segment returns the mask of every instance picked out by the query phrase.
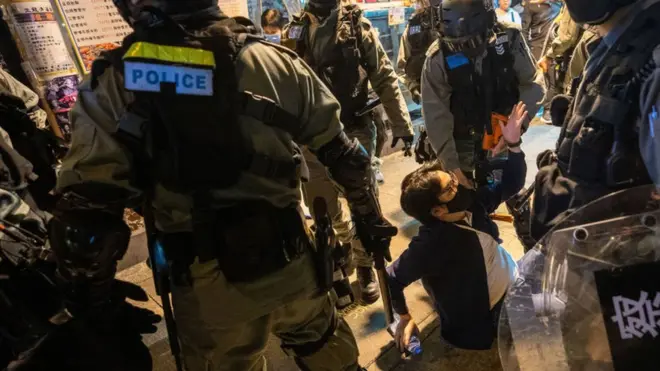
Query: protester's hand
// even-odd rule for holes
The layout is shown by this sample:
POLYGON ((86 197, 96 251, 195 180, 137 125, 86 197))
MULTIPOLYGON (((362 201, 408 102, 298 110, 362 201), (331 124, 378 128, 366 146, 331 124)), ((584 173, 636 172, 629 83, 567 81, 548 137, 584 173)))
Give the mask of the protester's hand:
POLYGON ((398 144, 399 140, 402 140, 404 144, 403 152, 405 157, 409 157, 412 156, 412 148, 414 140, 414 136, 405 136, 401 137, 394 137, 391 144, 391 148, 393 148, 398 144))
POLYGON ((415 322, 409 314, 405 315, 400 315, 400 320, 397 326, 396 331, 394 337, 397 348, 403 353, 410 342, 410 338, 416 334, 420 332, 415 322))
POLYGON ((461 185, 468 189, 473 189, 475 188, 473 182, 468 179, 465 175, 460 168, 459 168, 452 170, 452 171, 461 185))
POLYGON ((502 137, 506 143, 511 144, 518 143, 522 134, 522 126, 528 115, 526 108, 526 105, 522 102, 520 102, 516 105, 515 105, 509 117, 506 125, 499 123, 502 130, 502 137))
POLYGON ((501 153, 506 147, 506 142, 505 142, 503 137, 501 137, 498 143, 491 151, 492 158, 493 157, 494 157, 501 153))
POLYGON ((549 68, 550 62, 549 58, 548 58, 544 56, 538 61, 537 66, 544 72, 542 73, 547 73, 549 68))

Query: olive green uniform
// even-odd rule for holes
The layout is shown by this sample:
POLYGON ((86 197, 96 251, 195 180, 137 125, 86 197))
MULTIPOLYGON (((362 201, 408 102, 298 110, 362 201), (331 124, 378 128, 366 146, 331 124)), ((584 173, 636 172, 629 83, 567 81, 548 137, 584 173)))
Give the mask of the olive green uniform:
MULTIPOLYGON (((361 17, 362 27, 362 44, 363 58, 368 66, 368 78, 373 89, 381 100, 384 109, 392 125, 393 137, 402 137, 414 135, 410 118, 405 101, 398 84, 398 78, 388 57, 378 37, 377 31, 366 18, 361 17)), ((367 254, 362 245, 355 237, 353 226, 349 216, 343 212, 339 200, 339 192, 328 176, 325 167, 308 151, 304 151, 305 158, 309 167, 310 175, 309 182, 305 184, 305 201, 307 205, 312 205, 315 198, 322 197, 326 200, 328 211, 332 218, 335 231, 339 240, 343 243, 352 243, 354 248, 355 262, 358 266, 371 267, 374 261, 367 254)), ((308 38, 305 43, 314 59, 320 66, 326 60, 336 44, 338 17, 339 9, 334 9, 325 20, 320 20, 313 15, 308 13, 310 20, 308 38)), ((357 138, 371 156, 375 153, 377 132, 376 127, 372 120, 368 120, 364 126, 345 127, 346 134, 351 138, 357 138)))
POLYGON ((566 79, 566 92, 572 91, 574 81, 581 76, 583 72, 590 54, 587 46, 600 38, 597 34, 586 29, 578 41, 569 63, 566 79))
MULTIPOLYGON (((411 47, 410 43, 408 39, 409 25, 406 25, 400 40, 398 57, 397 58, 397 67, 400 71, 404 71, 406 64, 408 60, 411 56, 411 47)), ((414 91, 421 92, 421 86, 420 82, 414 79, 409 78, 405 74, 401 74, 401 78, 409 91, 414 92, 414 91)))
MULTIPOLYGON (((234 284, 227 282, 215 259, 202 264, 197 260, 190 266, 192 284, 174 283, 172 290, 173 304, 185 362, 189 371, 226 370, 260 370, 265 368, 264 352, 269 334, 273 333, 290 346, 321 340, 336 318, 334 304, 329 295, 314 296, 317 286, 312 258, 308 253, 290 263, 283 269, 250 283, 234 284)), ((237 124, 242 129, 244 141, 257 152, 276 158, 292 158, 296 141, 316 150, 341 132, 338 103, 307 65, 296 58, 259 42, 253 42, 244 47, 237 58, 236 67, 239 91, 247 91, 272 99, 285 110, 299 117, 301 125, 300 135, 296 138, 281 129, 269 126, 249 116, 240 116, 237 124)), ((134 99, 133 93, 126 92, 121 74, 110 66, 99 78, 97 86, 93 88, 88 78, 81 86, 78 101, 71 114, 73 130, 71 150, 62 163, 58 189, 89 183, 101 183, 126 189, 137 205, 144 193, 131 182, 135 174, 145 170, 136 168, 130 155, 114 138, 119 120, 127 114, 127 107, 134 99)), ((230 188, 214 191, 212 200, 221 206, 232 206, 243 201, 262 200, 281 208, 299 204, 300 191, 286 181, 261 177, 250 173, 243 173, 237 183, 230 188)), ((301 360, 311 370, 356 370, 358 352, 356 343, 349 326, 340 318, 337 329, 319 351, 301 360)), ((191 231, 191 200, 184 195, 172 193, 157 185, 154 197, 155 218, 158 230, 166 233, 191 231)), ((209 171, 222 171, 222 164, 209 164, 209 171)), ((191 249, 195 247, 181 245, 180 249, 191 249)))
POLYGON ((572 80, 580 74, 586 63, 586 59, 581 51, 577 51, 577 43, 581 40, 583 32, 582 27, 571 18, 568 8, 564 6, 561 11, 559 17, 559 24, 557 37, 553 39, 545 55, 549 59, 556 59, 564 57, 567 52, 574 48, 569 65, 569 71, 566 75, 564 85, 569 92, 572 80), (575 76, 575 68, 579 69, 578 74, 575 76), (579 58, 574 64, 573 57, 579 58))
MULTIPOLYGON (((442 49, 440 45, 440 40, 436 40, 427 51, 427 57, 422 75, 422 108, 429 140, 439 159, 443 161, 448 169, 456 169, 460 168, 467 174, 474 170, 474 143, 470 141, 455 141, 454 136, 454 117, 451 110, 450 103, 452 88, 449 83, 442 49)), ((520 27, 512 23, 506 23, 509 38, 514 59, 513 68, 517 76, 519 87, 520 100, 526 104, 528 112, 533 115, 538 109, 538 103, 544 95, 543 87, 536 82, 536 67, 525 41, 520 32, 520 27)), ((484 56, 479 56, 472 61, 478 74, 480 71, 484 56)))

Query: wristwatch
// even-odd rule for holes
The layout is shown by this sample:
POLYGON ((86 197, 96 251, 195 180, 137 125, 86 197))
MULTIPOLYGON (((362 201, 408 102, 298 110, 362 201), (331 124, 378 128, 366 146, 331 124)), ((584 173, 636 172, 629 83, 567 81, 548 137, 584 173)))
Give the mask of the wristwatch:
POLYGON ((506 144, 508 148, 513 148, 520 147, 520 146, 522 143, 522 138, 520 138, 517 142, 513 143, 511 143, 505 140, 504 138, 505 144, 506 144))

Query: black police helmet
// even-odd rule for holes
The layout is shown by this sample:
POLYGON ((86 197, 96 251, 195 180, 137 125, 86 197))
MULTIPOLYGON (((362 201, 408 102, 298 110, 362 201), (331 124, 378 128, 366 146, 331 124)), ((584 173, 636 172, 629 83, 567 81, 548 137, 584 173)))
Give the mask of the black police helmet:
POLYGON ((134 19, 135 17, 143 7, 151 6, 158 8, 167 14, 171 15, 186 14, 219 6, 217 0, 133 0, 112 0, 122 16, 129 24, 133 24, 134 19))
POLYGON ((323 17, 329 15, 332 10, 338 7, 340 1, 336 0, 309 0, 307 6, 307 10, 314 14, 314 15, 323 17))
POLYGON ((592 0, 564 0, 572 19, 578 23, 592 25, 598 25, 603 23, 609 19, 613 15, 615 11, 622 7, 635 3, 637 0, 600 0, 596 1, 592 0))
POLYGON ((443 42, 448 46, 450 50, 457 52, 462 52, 469 56, 475 56, 480 55, 484 51, 496 19, 492 0, 443 0, 438 10, 439 16, 439 25, 443 42))

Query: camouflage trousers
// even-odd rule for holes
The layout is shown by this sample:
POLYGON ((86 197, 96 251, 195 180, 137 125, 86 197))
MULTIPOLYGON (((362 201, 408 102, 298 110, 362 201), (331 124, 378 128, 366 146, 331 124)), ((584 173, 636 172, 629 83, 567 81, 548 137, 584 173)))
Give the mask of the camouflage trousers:
MULTIPOLYGON (((345 244, 350 243, 352 249, 355 265, 362 267, 371 267, 373 264, 373 260, 366 252, 363 245, 356 237, 354 227, 351 218, 350 212, 345 212, 339 199, 340 193, 336 186, 330 178, 326 169, 308 149, 304 149, 304 156, 308 166, 310 175, 309 181, 303 185, 303 192, 306 204, 310 209, 312 216, 314 215, 313 202, 317 197, 323 197, 326 201, 328 212, 332 220, 334 230, 340 242, 345 244)), ((345 132, 350 139, 357 138, 367 151, 372 158, 376 144, 376 128, 374 122, 370 121, 362 127, 345 128, 345 132)))

